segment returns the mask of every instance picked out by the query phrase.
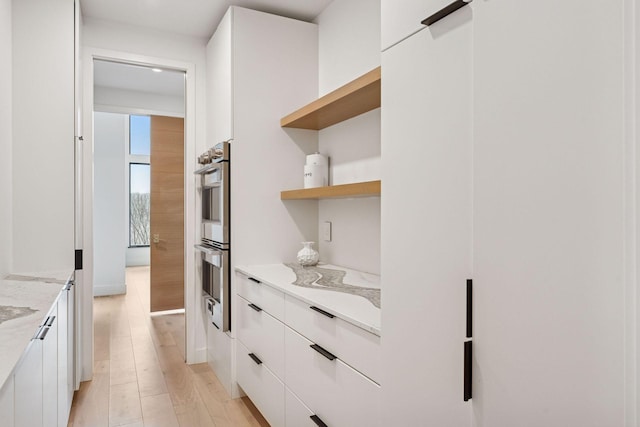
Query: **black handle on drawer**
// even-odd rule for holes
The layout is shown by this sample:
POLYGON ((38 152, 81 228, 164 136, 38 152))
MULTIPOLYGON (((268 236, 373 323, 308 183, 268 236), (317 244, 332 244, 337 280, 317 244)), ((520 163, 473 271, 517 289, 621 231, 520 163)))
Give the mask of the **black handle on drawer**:
POLYGON ((310 310, 311 309, 325 316, 330 318, 334 318, 335 316, 319 308, 314 306, 310 306, 310 310))
POLYGON ((311 420, 319 427, 328 427, 317 415, 314 415, 310 416, 311 420))
POLYGON ((254 278, 251 277, 247 278, 251 281, 255 282, 255 283, 259 284, 262 283, 258 280, 254 278))
POLYGON ((258 312, 262 311, 262 309, 256 305, 252 303, 248 304, 249 307, 258 312))
POLYGON ((420 22, 424 25, 429 26, 437 22, 442 19, 461 8, 465 6, 473 0, 457 0, 452 3, 438 11, 432 15, 420 22))
POLYGON ((51 316, 50 318, 49 316, 47 323, 46 321, 45 326, 50 327, 52 326, 54 321, 55 321, 56 316, 51 316))
POLYGON ((262 362, 255 354, 251 353, 247 355, 258 365, 262 364, 262 362))
POLYGON ((332 361, 336 359, 337 357, 317 344, 311 344, 310 347, 328 359, 332 361))

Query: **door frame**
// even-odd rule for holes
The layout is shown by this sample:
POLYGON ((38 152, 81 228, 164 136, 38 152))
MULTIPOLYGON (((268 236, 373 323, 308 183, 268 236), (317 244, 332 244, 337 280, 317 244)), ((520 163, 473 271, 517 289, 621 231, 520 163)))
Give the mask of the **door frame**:
MULTIPOLYGON (((193 176, 196 164, 188 159, 195 159, 196 139, 196 67, 194 63, 85 46, 82 57, 82 86, 83 92, 82 101, 84 141, 82 151, 82 225, 83 263, 82 286, 78 286, 78 342, 77 346, 80 359, 80 381, 91 380, 93 373, 93 206, 93 137, 94 73, 93 60, 102 60, 175 70, 185 72, 185 138, 184 165, 185 177, 193 176)), ((195 189, 195 180, 186 178, 184 188, 184 248, 185 318, 185 351, 187 364, 206 362, 206 346, 198 346, 197 343, 206 343, 206 330, 197 327, 196 317, 202 312, 199 302, 200 293, 195 283, 195 255, 187 249, 193 247, 195 238, 195 214, 196 210, 195 189)))

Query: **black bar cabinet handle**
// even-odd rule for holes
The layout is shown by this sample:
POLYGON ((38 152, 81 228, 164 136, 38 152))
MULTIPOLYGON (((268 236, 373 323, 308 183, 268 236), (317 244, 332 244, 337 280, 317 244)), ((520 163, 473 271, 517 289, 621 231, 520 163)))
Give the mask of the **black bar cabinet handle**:
POLYGON ((437 22, 442 19, 461 8, 465 6, 473 0, 457 0, 452 3, 426 18, 420 22, 424 25, 429 26, 437 22))
POLYGON ((50 328, 46 327, 45 326, 37 338, 40 340, 44 340, 49 331, 50 328))
POLYGON ((310 416, 311 420, 319 427, 328 427, 317 415, 314 415, 310 416))
POLYGON ((468 279, 466 283, 466 338, 472 338, 472 283, 472 279, 468 279))
POLYGON ((252 303, 251 303, 247 305, 249 306, 249 307, 258 312, 261 312, 262 310, 261 308, 256 305, 252 303))
POLYGON ((309 346, 326 358, 332 361, 336 359, 337 357, 317 344, 313 344, 309 346))
POLYGON ((48 319, 48 320, 45 324, 45 326, 50 327, 52 326, 54 321, 56 317, 57 316, 53 316, 48 319))
POLYGON ((258 280, 254 278, 251 277, 247 278, 251 281, 255 282, 255 283, 259 284, 262 283, 258 280))
POLYGON ((464 401, 466 402, 472 398, 472 341, 465 341, 464 344, 464 401))
POLYGON ((335 316, 315 306, 310 306, 310 310, 311 309, 325 316, 330 318, 334 318, 335 316))
POLYGON ((262 361, 253 353, 251 353, 247 355, 258 365, 262 364, 262 361))

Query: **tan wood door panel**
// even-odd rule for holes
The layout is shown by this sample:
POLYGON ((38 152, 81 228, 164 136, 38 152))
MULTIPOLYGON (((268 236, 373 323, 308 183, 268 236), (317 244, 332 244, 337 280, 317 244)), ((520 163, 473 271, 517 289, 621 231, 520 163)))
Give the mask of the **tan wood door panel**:
POLYGON ((151 116, 151 212, 150 216, 151 242, 150 306, 151 312, 184 308, 184 119, 159 116, 151 116))

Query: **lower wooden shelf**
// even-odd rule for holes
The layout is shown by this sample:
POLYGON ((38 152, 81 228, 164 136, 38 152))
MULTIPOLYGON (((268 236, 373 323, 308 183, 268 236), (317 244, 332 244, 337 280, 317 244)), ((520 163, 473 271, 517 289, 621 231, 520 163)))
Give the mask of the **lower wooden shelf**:
POLYGON ((381 192, 381 180, 372 181, 331 186, 303 189, 289 190, 281 192, 281 200, 312 199, 349 198, 347 197, 363 197, 380 196, 381 192))

